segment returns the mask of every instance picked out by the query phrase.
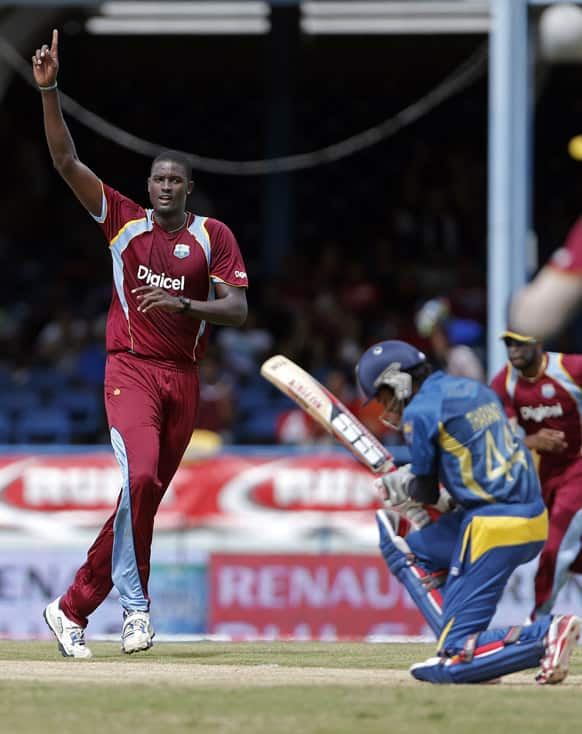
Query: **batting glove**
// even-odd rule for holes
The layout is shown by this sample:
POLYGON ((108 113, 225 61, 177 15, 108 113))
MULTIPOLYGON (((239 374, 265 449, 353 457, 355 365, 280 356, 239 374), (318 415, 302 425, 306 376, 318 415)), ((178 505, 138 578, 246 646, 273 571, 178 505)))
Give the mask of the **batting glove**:
MULTIPOLYGON (((432 523, 432 519, 429 513, 421 504, 410 501, 411 504, 399 512, 402 514, 412 522, 414 528, 419 529, 423 528, 432 523)), ((399 510, 401 508, 395 508, 399 510)))
POLYGON ((395 471, 385 474, 380 478, 375 481, 374 485, 383 502, 392 507, 397 507, 405 503, 410 501, 408 490, 410 484, 414 476, 410 470, 410 464, 406 464, 395 471))
POLYGON ((408 489, 410 484, 415 475, 410 470, 411 465, 407 464, 394 471, 384 475, 373 483, 383 503, 408 518, 416 529, 422 528, 431 523, 431 517, 422 504, 409 498, 408 489))
POLYGON ((450 512, 456 508, 456 504, 453 498, 445 488, 441 485, 439 485, 439 499, 434 505, 430 505, 440 512, 444 514, 450 512))

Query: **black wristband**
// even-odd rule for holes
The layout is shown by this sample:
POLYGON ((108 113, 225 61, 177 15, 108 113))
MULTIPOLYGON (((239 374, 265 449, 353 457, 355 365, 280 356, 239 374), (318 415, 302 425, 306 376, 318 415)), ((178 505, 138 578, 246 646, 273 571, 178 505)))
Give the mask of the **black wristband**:
POLYGON ((190 299, 187 298, 183 296, 179 296, 178 299, 181 303, 182 307, 178 313, 183 314, 189 312, 191 308, 191 304, 190 299))

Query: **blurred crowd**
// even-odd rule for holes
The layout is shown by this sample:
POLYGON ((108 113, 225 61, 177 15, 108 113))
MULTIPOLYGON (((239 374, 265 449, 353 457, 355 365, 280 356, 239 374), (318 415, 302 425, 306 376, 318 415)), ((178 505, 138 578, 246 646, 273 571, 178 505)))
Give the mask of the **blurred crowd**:
MULTIPOLYGON (((418 145, 395 196, 395 191, 377 192, 378 206, 384 207, 371 228, 362 227, 363 243, 347 228, 330 227, 338 236, 307 237, 282 256, 275 272, 265 272, 245 218, 228 222, 236 233, 249 264, 249 317, 243 328, 215 328, 201 369, 202 397, 199 427, 217 433, 224 442, 300 444, 326 440, 318 426, 258 374, 263 359, 280 352, 298 362, 337 394, 383 441, 398 441, 379 420, 375 405, 363 405, 355 385, 354 366, 362 350, 375 341, 397 337, 415 343, 432 356, 436 365, 446 366, 449 347, 464 341, 481 348, 485 315, 484 228, 476 225, 475 199, 462 183, 462 154, 448 156, 448 163, 427 160, 427 149, 418 145), (433 327, 416 326, 415 318, 426 301, 437 304, 433 327), (437 164, 441 170, 427 194, 423 184, 427 170, 437 164), (465 322, 477 325, 471 333, 457 327, 465 322), (470 254, 466 252, 468 238, 472 241, 470 254)), ((1 376, 0 438, 3 442, 68 441, 75 443, 108 442, 102 402, 102 386, 105 360, 104 330, 112 286, 109 255, 102 234, 54 174, 38 139, 21 137, 10 153, 23 186, 15 185, 10 206, 14 215, 0 234, 0 269, 12 275, 6 281, 0 315, 1 376), (22 224, 29 216, 39 223, 23 233, 22 224), (33 169, 32 183, 23 171, 33 169), (23 197, 24 178, 30 185, 23 197)), ((199 190, 190 208, 212 214, 221 207, 199 190)))
MULTIPOLYGON (((355 385, 354 366, 360 353, 375 340, 404 339, 423 349, 437 366, 453 370, 458 363, 485 368, 487 181, 486 79, 381 144, 339 162, 295 173, 288 180, 293 206, 291 244, 266 241, 264 224, 265 190, 276 179, 197 174, 190 210, 224 220, 237 235, 249 273, 249 317, 243 329, 215 328, 202 369, 201 427, 232 443, 301 443, 324 440, 317 427, 259 375, 261 361, 274 353, 285 353, 327 385, 387 443, 398 441, 379 421, 375 405, 363 405, 355 385)), ((33 90, 15 79, 3 103, 0 125, 5 169, 11 173, 3 189, 0 234, 1 301, 0 306, 0 442, 68 440, 74 443, 109 442, 102 402, 105 322, 112 289, 111 262, 102 234, 52 169, 41 130, 40 106, 33 90)), ((67 64, 61 87, 86 102, 88 89, 100 96, 93 102, 101 114, 152 140, 233 160, 264 157, 265 93, 258 81, 263 58, 245 44, 245 62, 228 74, 218 63, 196 80, 198 93, 192 114, 175 115, 175 100, 183 98, 181 75, 168 77, 165 99, 153 105, 149 94, 133 94, 132 80, 150 78, 128 67, 109 87, 101 82, 105 69, 67 64)), ((312 150, 360 131, 401 110, 425 92, 471 52, 468 39, 432 51, 428 40, 425 59, 402 39, 381 50, 386 54, 413 53, 406 86, 377 62, 379 47, 371 43, 348 59, 329 45, 318 61, 297 69, 302 93, 294 98, 295 131, 290 152, 312 150)), ((552 83, 538 112, 537 175, 535 214, 542 261, 558 243, 577 213, 582 175, 566 154, 567 130, 561 110, 572 94, 552 83)), ((149 162, 69 120, 82 159, 115 188, 145 204, 149 162)), ((68 37, 64 52, 75 58, 91 39, 68 37)), ((156 64, 148 55, 133 54, 127 64, 156 64)), ((122 52, 111 40, 112 59, 122 52)))

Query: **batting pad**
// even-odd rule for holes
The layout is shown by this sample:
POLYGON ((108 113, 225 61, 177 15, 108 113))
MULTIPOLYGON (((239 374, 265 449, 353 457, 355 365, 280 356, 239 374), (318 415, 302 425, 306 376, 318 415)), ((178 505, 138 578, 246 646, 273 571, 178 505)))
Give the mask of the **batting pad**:
POLYGON ((405 587, 437 638, 438 638, 442 627, 442 597, 439 591, 424 584, 423 579, 429 580, 432 575, 414 562, 414 558, 404 539, 396 533, 389 519, 383 510, 378 510, 376 514, 377 524, 379 529, 381 553, 391 572, 405 587))
POLYGON ((533 639, 509 644, 505 644, 502 640, 476 648, 473 658, 469 663, 459 655, 446 659, 436 657, 412 666, 410 670, 412 676, 418 680, 438 684, 449 684, 472 683, 491 681, 511 673, 538 666, 545 650, 543 639, 533 639))

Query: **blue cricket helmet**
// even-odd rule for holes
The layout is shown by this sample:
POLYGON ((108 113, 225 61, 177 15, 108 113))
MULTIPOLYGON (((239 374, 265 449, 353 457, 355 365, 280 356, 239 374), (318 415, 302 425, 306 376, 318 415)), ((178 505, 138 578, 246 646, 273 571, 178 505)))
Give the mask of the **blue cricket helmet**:
POLYGON ((358 385, 368 402, 374 398, 382 384, 381 379, 382 375, 390 369, 394 372, 407 372, 428 361, 425 354, 406 342, 398 340, 387 340, 373 345, 363 354, 355 368, 358 385))

